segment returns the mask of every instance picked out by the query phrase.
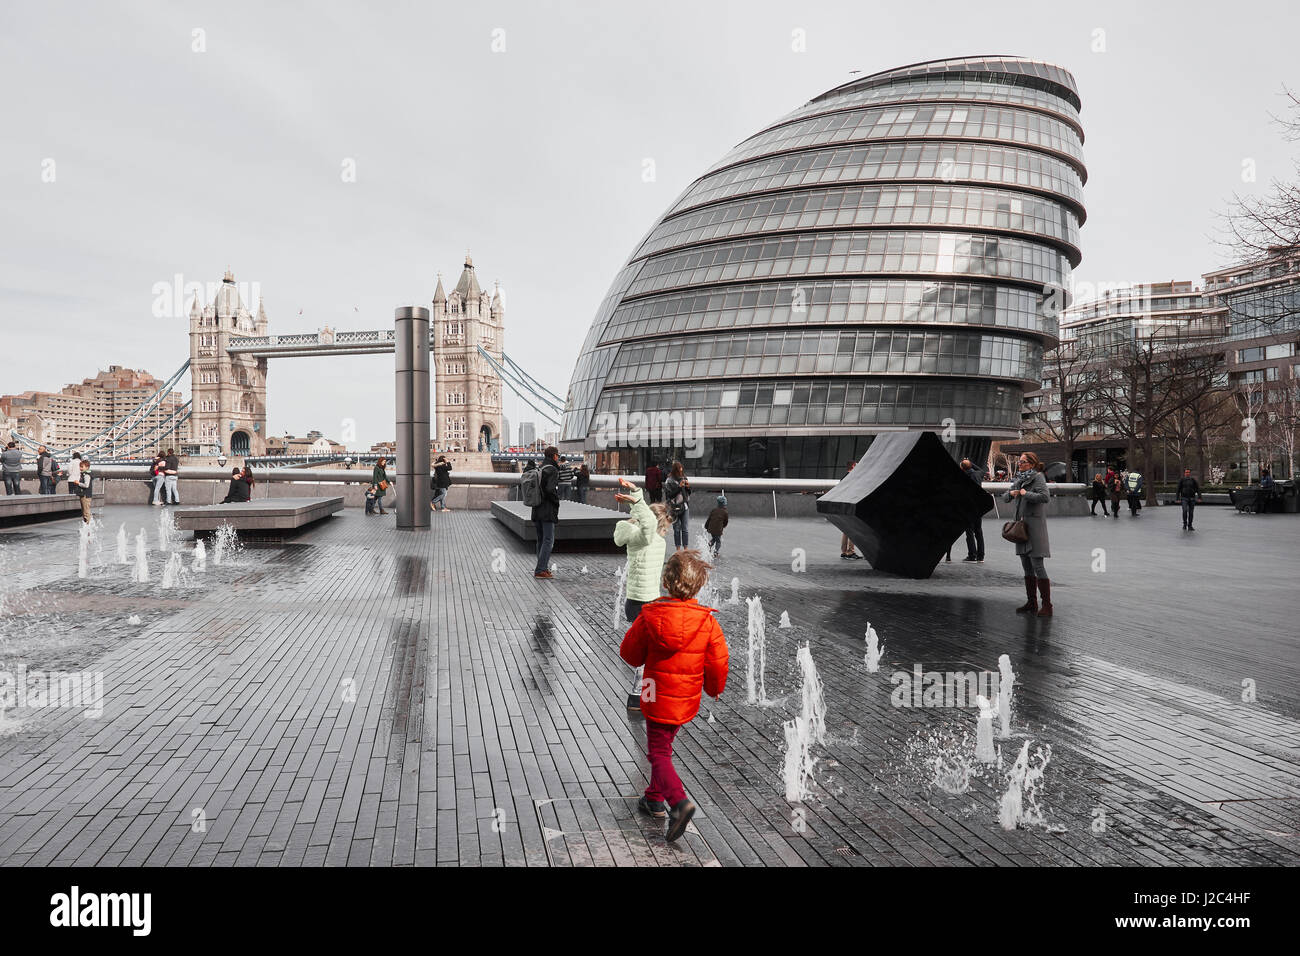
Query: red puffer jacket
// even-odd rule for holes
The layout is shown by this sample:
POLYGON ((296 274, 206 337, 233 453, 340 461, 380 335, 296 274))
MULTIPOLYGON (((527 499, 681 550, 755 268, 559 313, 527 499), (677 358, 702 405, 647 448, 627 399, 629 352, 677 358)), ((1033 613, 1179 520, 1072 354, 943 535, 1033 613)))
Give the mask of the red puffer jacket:
POLYGON ((652 681, 642 695, 642 713, 648 721, 681 726, 694 718, 699 711, 702 691, 716 698, 724 691, 728 672, 728 648, 721 628, 711 611, 694 600, 661 598, 644 606, 622 641, 619 656, 633 667, 644 666, 644 678, 652 681))

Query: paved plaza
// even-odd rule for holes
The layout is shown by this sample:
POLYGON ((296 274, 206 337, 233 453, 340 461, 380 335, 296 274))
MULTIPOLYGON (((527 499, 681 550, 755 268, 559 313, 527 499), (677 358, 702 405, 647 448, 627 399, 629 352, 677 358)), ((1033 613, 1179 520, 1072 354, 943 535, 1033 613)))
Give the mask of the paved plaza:
MULTIPOLYGON (((430 533, 397 532, 393 520, 349 509, 283 545, 225 555, 163 589, 158 508, 107 507, 80 578, 78 522, 66 520, 0 531, 0 669, 102 673, 102 705, 12 707, 0 719, 0 865, 599 865, 1295 865, 1300 862, 1300 675, 1295 518, 1200 508, 1195 534, 1181 533, 1175 508, 1148 508, 1139 519, 1063 518, 1051 520, 1054 619, 1013 614, 1024 598, 1018 563, 989 516, 987 562, 965 565, 962 541, 929 581, 895 579, 838 557, 839 532, 820 519, 733 519, 715 577, 733 668, 726 692, 677 738, 677 768, 700 810, 686 836, 671 847, 634 805, 647 780, 643 725, 623 708, 631 671, 618 659, 614 611, 620 553, 556 553, 554 581, 534 580, 532 552, 481 510, 436 515, 430 533), (896 706, 896 672, 991 672, 1005 653, 1016 674, 1011 740, 999 740, 1001 766, 976 763, 974 706, 896 706), (784 799, 784 724, 800 707, 796 648, 807 641, 825 688, 827 740, 815 746, 811 796, 798 805, 784 799), (1023 743, 1047 755, 1033 821, 1010 832, 998 825, 998 805, 1023 743), (766 613, 766 702, 746 704, 746 603, 757 594, 766 613), (134 583, 132 563, 117 564, 117 528, 124 525, 133 562, 138 531, 146 529, 150 582, 134 583), (869 621, 886 647, 878 674, 864 666, 864 632, 869 621), (740 603, 724 602, 738 577, 740 603)), ((179 543, 191 567, 193 540, 179 543)))

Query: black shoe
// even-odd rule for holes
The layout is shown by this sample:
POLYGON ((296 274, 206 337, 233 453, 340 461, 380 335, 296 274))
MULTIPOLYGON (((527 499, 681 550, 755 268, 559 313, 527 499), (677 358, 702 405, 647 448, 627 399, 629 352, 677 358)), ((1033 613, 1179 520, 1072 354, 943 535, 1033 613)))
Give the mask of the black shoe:
POLYGON ((852 559, 852 555, 846 554, 841 554, 841 559, 846 560, 852 559))
POLYGON ((666 802, 662 801, 651 801, 644 794, 638 800, 637 807, 640 812, 655 818, 665 818, 668 814, 668 808, 666 802))
POLYGON ((980 559, 973 555, 969 555, 961 559, 965 562, 975 562, 980 559))
POLYGON ((669 812, 669 822, 666 834, 666 842, 674 842, 682 836, 696 811, 696 806, 688 797, 676 804, 669 812))
POLYGON ((629 694, 627 700, 626 709, 631 712, 641 712, 641 697, 637 694, 629 694))
POLYGON ((852 560, 861 560, 864 558, 855 552, 846 556, 852 560))

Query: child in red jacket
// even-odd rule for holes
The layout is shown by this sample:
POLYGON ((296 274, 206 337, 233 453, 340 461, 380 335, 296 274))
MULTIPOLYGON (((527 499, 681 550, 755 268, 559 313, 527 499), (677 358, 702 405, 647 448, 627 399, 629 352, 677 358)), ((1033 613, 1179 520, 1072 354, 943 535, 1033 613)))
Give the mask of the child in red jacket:
POLYGON ((669 817, 666 839, 670 842, 679 839, 697 808, 688 797, 672 763, 672 742, 680 727, 694 718, 700 709, 701 691, 716 699, 724 690, 728 672, 728 648, 722 631, 710 608, 701 606, 693 599, 706 582, 711 568, 694 549, 675 552, 665 564, 661 583, 670 596, 645 604, 625 636, 619 654, 631 666, 644 668, 641 709, 646 721, 648 759, 651 767, 650 784, 637 804, 641 811, 656 818, 669 817))

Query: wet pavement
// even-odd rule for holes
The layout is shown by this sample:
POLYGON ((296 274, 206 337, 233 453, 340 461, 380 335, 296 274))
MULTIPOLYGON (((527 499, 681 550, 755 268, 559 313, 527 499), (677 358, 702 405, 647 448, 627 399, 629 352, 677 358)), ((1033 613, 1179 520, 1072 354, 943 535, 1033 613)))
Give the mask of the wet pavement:
POLYGON ((1181 532, 1175 508, 1146 509, 1141 517, 1052 519, 1053 619, 1024 618, 1011 610, 1024 599, 1018 563, 989 518, 986 563, 942 563, 929 581, 900 580, 838 558, 839 532, 819 519, 733 519, 714 579, 724 598, 736 576, 742 602, 718 604, 733 663, 728 689, 677 740, 677 769, 700 810, 685 838, 670 847, 634 804, 647 779, 643 726, 623 709, 630 671, 619 661, 613 615, 619 554, 556 554, 556 579, 534 580, 531 551, 480 510, 435 515, 430 533, 396 532, 391 518, 346 511, 279 548, 258 548, 179 576, 176 588, 162 589, 157 508, 106 507, 86 578, 78 578, 78 521, 0 530, 0 669, 100 674, 103 714, 84 696, 61 706, 10 707, 0 719, 0 864, 157 865, 1115 865, 1296 865, 1300 860, 1300 632, 1296 622, 1297 519, 1200 507, 1195 534, 1181 532), (999 741, 1001 765, 975 762, 975 701, 914 699, 897 691, 914 672, 991 673, 1004 653, 1016 674, 1011 739, 999 741), (827 739, 816 745, 808 800, 785 800, 783 723, 800 710, 796 647, 807 641, 825 689, 827 739), (1004 831, 997 809, 1024 743, 1049 758, 1023 826, 1004 831), (746 604, 757 593, 766 613, 766 702, 745 704, 746 604), (137 584, 116 557, 117 527, 148 530, 150 583, 137 584), (885 644, 879 673, 868 673, 863 658, 867 621, 885 644))

